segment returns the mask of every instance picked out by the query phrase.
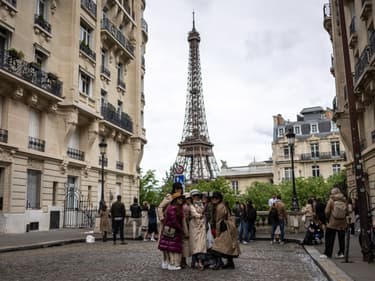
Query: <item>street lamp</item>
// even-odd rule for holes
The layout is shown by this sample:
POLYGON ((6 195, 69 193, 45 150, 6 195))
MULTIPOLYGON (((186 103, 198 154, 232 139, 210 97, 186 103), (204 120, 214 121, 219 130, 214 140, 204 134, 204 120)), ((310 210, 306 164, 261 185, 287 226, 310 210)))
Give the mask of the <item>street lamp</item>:
POLYGON ((101 210, 104 204, 104 157, 106 153, 107 143, 106 143, 104 138, 103 137, 100 143, 99 142, 99 146, 101 157, 101 199, 99 205, 99 210, 101 210))
POLYGON ((286 135, 286 136, 288 140, 288 145, 290 149, 291 160, 292 178, 293 195, 292 200, 292 211, 299 211, 299 207, 296 189, 295 183, 294 164, 294 149, 295 139, 295 135, 292 128, 291 127, 286 135))

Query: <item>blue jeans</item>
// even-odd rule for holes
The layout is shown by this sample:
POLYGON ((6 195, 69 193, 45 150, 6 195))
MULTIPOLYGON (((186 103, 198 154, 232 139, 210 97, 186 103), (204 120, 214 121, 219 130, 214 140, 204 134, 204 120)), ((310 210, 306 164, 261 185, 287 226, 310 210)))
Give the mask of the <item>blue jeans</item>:
POLYGON ((238 233, 239 240, 241 243, 244 239, 247 243, 249 241, 248 228, 248 223, 245 221, 241 220, 240 223, 238 233))
POLYGON ((250 236, 249 240, 255 240, 256 236, 255 233, 256 235, 256 231, 255 222, 249 222, 248 225, 249 236, 250 236))
POLYGON ((280 237, 281 241, 284 241, 285 231, 285 223, 284 219, 281 219, 277 222, 272 224, 271 240, 273 241, 274 240, 275 232, 278 225, 280 228, 280 237))

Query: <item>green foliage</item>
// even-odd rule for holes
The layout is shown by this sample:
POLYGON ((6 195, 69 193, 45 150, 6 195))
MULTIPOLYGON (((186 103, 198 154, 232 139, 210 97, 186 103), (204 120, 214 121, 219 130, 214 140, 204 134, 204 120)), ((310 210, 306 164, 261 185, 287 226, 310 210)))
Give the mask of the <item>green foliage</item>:
POLYGON ((141 170, 140 189, 140 204, 144 201, 158 205, 161 200, 161 195, 160 188, 158 188, 158 181, 155 176, 155 171, 153 170, 149 170, 143 175, 141 170))
MULTIPOLYGON (((326 180, 321 177, 297 178, 295 179, 296 191, 300 208, 304 206, 309 198, 321 198, 323 202, 328 200, 331 189, 335 186, 338 186, 345 192, 346 181, 345 172, 333 175, 326 180)), ((292 181, 288 181, 278 184, 280 185, 275 185, 267 183, 261 183, 257 182, 247 188, 246 193, 240 196, 240 201, 244 202, 248 200, 252 201, 258 210, 268 210, 268 201, 272 194, 281 195, 282 200, 286 205, 287 209, 291 209, 291 203, 293 192, 292 181)))

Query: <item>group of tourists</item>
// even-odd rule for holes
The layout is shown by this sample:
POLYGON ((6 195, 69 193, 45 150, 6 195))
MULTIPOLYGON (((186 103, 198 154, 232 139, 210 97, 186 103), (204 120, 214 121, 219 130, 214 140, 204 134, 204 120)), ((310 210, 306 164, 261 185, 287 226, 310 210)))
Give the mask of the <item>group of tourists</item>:
POLYGON ((203 270, 207 268, 216 269, 234 269, 234 265, 233 258, 239 257, 240 251, 239 244, 237 238, 237 230, 234 217, 229 207, 223 200, 222 192, 204 193, 194 189, 187 193, 183 193, 183 186, 179 183, 174 183, 171 194, 167 194, 158 207, 158 216, 161 223, 161 229, 158 249, 162 251, 162 259, 161 268, 171 270, 179 270, 187 266, 187 259, 191 257, 191 267, 199 270, 203 270), (222 258, 226 258, 226 263, 223 262, 222 258))
POLYGON ((233 209, 233 212, 235 216, 236 225, 238 228, 238 238, 239 242, 243 244, 247 244, 250 242, 254 242, 256 237, 256 227, 257 211, 253 204, 251 200, 249 200, 245 203, 241 203, 237 201, 233 209))

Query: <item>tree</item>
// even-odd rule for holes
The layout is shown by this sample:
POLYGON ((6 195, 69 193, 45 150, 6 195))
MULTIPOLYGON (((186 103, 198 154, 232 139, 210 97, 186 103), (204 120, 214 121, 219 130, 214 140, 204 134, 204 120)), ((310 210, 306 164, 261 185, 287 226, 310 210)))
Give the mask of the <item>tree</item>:
POLYGON ((280 194, 280 190, 278 185, 274 185, 270 183, 259 182, 255 182, 249 187, 247 189, 245 193, 242 197, 242 200, 245 201, 251 200, 253 204, 257 209, 258 210, 269 210, 268 201, 275 193, 275 195, 280 194))
POLYGON ((161 200, 161 194, 159 186, 158 188, 158 183, 159 183, 155 176, 155 170, 149 170, 143 175, 142 171, 141 169, 140 190, 140 202, 146 201, 150 203, 151 204, 152 203, 158 205, 161 200))

